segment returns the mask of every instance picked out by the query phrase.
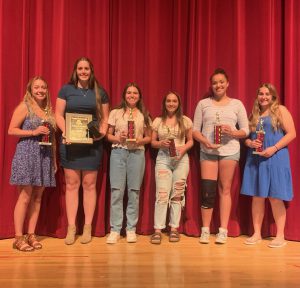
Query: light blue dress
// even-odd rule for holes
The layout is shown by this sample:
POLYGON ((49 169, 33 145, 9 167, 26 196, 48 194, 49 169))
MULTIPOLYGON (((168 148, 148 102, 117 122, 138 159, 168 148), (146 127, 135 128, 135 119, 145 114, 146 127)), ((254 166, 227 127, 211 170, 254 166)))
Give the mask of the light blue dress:
MULTIPOLYGON (((246 162, 244 170, 244 175, 241 190, 241 194, 245 195, 261 197, 265 198, 270 197, 288 201, 290 201, 293 197, 292 178, 288 148, 284 147, 275 153, 272 157, 268 158, 253 154, 253 149, 248 149, 246 162)), ((267 116, 261 118, 264 120, 263 125, 266 134, 263 145, 264 149, 268 147, 273 146, 284 136, 283 130, 279 129, 275 132, 271 124, 271 118, 267 116)), ((250 135, 250 139, 255 139, 256 135, 252 132, 250 135)))

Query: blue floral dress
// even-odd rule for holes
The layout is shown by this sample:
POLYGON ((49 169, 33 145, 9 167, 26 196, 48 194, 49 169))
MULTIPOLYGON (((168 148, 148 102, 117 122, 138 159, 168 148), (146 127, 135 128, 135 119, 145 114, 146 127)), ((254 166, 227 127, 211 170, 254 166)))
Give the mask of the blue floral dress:
MULTIPOLYGON (((15 185, 29 185, 36 186, 53 187, 56 185, 53 157, 53 151, 51 146, 38 145, 41 140, 41 136, 22 137, 17 144, 15 154, 12 161, 10 184, 15 185)), ((24 130, 34 130, 41 125, 42 119, 30 112, 24 121, 21 128, 24 130)))

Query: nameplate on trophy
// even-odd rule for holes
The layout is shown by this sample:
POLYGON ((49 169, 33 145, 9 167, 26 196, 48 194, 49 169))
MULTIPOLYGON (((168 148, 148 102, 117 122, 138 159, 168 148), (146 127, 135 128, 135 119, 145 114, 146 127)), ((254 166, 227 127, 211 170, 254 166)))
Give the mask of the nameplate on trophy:
POLYGON ((91 144, 93 143, 93 139, 91 138, 89 134, 88 123, 92 121, 93 115, 89 114, 88 114, 66 113, 66 142, 72 143, 85 144, 91 144))

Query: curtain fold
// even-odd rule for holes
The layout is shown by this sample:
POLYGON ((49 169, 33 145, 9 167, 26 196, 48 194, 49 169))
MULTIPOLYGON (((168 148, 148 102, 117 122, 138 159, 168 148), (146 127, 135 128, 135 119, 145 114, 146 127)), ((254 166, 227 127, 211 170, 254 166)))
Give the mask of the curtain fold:
MULTIPOLYGON (((0 239, 14 236, 13 211, 18 194, 15 187, 9 185, 10 167, 17 139, 6 134, 13 111, 23 97, 28 80, 35 75, 42 75, 48 80, 53 107, 61 86, 69 81, 75 59, 85 55, 94 62, 96 76, 108 93, 113 107, 121 101, 121 92, 128 81, 136 81, 141 88, 145 104, 153 118, 160 114, 162 99, 169 90, 176 90, 182 97, 184 114, 193 119, 196 103, 207 94, 209 87, 209 77, 215 68, 222 67, 229 73, 229 96, 240 99, 250 113, 256 94, 256 90, 262 82, 272 82, 278 89, 282 102, 292 113, 299 134, 299 116, 300 10, 300 2, 296 0, 209 0, 100 0, 54 0, 50 1, 30 0, 0 0, 0 99, 1 103, 0 128, 0 239)), ((65 207, 65 185, 63 172, 60 168, 57 174, 57 188, 45 190, 37 233, 61 238, 65 236, 67 223, 65 207)), ((201 223, 199 193, 200 189, 199 144, 195 143, 190 152, 190 172, 187 183, 186 202, 181 221, 180 230, 188 235, 199 236, 201 223)), ((253 231, 251 215, 251 198, 239 195, 245 159, 245 149, 242 144, 242 157, 235 174, 232 190, 233 205, 229 225, 229 236, 249 234, 253 231)), ((153 232, 155 192, 154 166, 157 151, 149 146, 146 150, 146 169, 140 197, 140 215, 137 230, 141 234, 149 234, 153 232)), ((98 196, 92 234, 103 237, 109 230, 109 166, 110 144, 105 142, 103 161, 99 174, 97 185, 98 196)), ((299 175, 299 168, 295 166, 299 160, 299 136, 289 147, 292 165, 295 197, 288 207, 286 230, 287 239, 300 241, 300 223, 294 220, 300 217, 299 175)), ((263 236, 273 235, 277 232, 268 203, 263 228, 263 236)), ((216 208, 211 227, 214 233, 219 226, 219 214, 216 208)), ((78 213, 78 231, 82 229, 83 211, 81 203, 78 213)))

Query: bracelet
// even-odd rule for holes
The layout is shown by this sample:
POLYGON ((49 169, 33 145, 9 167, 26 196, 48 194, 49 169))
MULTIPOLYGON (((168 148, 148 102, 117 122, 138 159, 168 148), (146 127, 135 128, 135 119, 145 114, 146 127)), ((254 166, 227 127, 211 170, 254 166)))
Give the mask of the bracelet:
POLYGON ((278 152, 279 150, 278 148, 275 143, 274 147, 275 147, 278 152))

